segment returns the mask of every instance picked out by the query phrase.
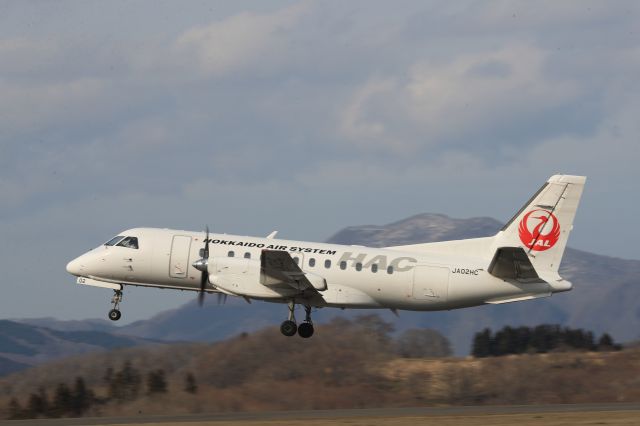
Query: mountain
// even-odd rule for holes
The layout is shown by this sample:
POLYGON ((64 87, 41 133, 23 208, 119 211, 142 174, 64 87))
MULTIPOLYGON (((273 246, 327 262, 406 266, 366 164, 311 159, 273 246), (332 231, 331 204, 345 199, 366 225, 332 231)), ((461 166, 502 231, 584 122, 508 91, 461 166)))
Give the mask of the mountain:
POLYGON ((23 370, 31 366, 30 365, 16 362, 4 357, 0 356, 0 377, 19 371, 23 370))
POLYGON ((41 318, 16 319, 15 321, 20 323, 34 326, 47 328, 59 331, 91 331, 112 332, 118 328, 112 321, 100 319, 74 320, 58 320, 52 317, 45 317, 41 318))
POLYGON ((8 320, 0 320, 0 376, 24 369, 31 366, 67 356, 141 345, 160 344, 161 342, 135 337, 113 334, 100 331, 60 331, 8 320))
POLYGON ((327 243, 351 245, 363 245, 373 247, 380 247, 452 240, 483 237, 493 235, 504 225, 494 219, 485 217, 465 219, 456 219, 440 214, 425 213, 383 226, 376 225, 354 226, 348 227, 338 232, 328 239, 327 243))
MULTIPOLYGON (((460 310, 440 312, 400 312, 397 318, 388 310, 373 311, 321 309, 313 314, 315 322, 325 322, 336 315, 350 318, 371 313, 379 314, 385 320, 393 323, 398 331, 416 327, 434 328, 449 338, 457 355, 468 355, 473 334, 486 327, 497 329, 507 325, 535 325, 543 323, 556 323, 592 330, 598 334, 608 332, 618 341, 638 340, 640 324, 640 261, 614 258, 567 248, 561 267, 561 274, 574 283, 573 291, 555 295, 549 298, 511 304, 482 306, 460 310)), ((150 319, 115 328, 113 332, 126 335, 162 340, 203 341, 215 341, 246 331, 256 330, 266 325, 278 325, 286 316, 286 306, 259 301, 249 304, 238 298, 229 298, 227 304, 217 305, 215 297, 207 297, 204 308, 199 308, 195 302, 190 302, 180 308, 163 312, 150 319)), ((488 218, 455 219, 441 214, 423 214, 385 225, 350 226, 336 233, 327 241, 331 243, 362 245, 377 247, 490 236, 496 233, 503 225, 498 220, 488 218)), ((49 326, 71 327, 67 321, 49 326)), ((86 326, 92 329, 97 326, 95 322, 87 322, 86 326)))

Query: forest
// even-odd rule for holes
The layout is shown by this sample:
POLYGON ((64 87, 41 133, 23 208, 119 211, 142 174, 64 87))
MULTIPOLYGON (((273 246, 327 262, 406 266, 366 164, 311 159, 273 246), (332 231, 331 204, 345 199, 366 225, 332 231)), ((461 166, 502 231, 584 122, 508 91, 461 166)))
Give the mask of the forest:
POLYGON ((249 334, 243 333, 227 340, 210 344, 181 344, 120 349, 62 360, 25 370, 0 380, 0 417, 15 419, 46 417, 113 416, 136 413, 157 414, 179 414, 205 412, 456 405, 510 404, 628 401, 640 401, 640 388, 632 383, 640 370, 640 350, 622 348, 604 336, 596 339, 588 332, 552 326, 482 331, 471 343, 477 356, 454 358, 446 337, 430 329, 414 329, 394 334, 393 326, 373 314, 350 320, 338 318, 317 326, 319 333, 310 340, 283 338, 274 326, 249 334), (521 355, 498 356, 512 350, 521 355), (490 349, 480 351, 488 339, 490 349), (540 339, 551 344, 539 346, 540 339))

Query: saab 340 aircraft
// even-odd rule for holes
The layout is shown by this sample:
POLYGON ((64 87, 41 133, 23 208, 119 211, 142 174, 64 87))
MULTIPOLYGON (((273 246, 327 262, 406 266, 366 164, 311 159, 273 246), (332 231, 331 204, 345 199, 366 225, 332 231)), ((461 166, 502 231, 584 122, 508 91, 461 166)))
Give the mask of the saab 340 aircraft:
POLYGON ((288 304, 288 317, 281 325, 281 333, 290 337, 297 333, 304 338, 312 336, 314 330, 311 318, 312 307, 363 308, 422 311, 449 310, 488 304, 498 304, 547 297, 554 293, 571 290, 572 284, 559 276, 558 271, 586 179, 581 176, 557 175, 551 177, 521 210, 493 237, 378 248, 315 243, 275 239, 276 231, 264 238, 217 234, 166 229, 138 228, 125 231, 96 248, 71 261, 65 269, 76 277, 78 284, 114 289, 109 319, 118 320, 121 315, 119 308, 124 287, 128 285, 198 291, 201 304, 205 293, 218 293, 218 297, 239 296, 249 302, 253 299, 288 304), (298 325, 294 316, 296 303, 305 307, 305 320, 298 325))

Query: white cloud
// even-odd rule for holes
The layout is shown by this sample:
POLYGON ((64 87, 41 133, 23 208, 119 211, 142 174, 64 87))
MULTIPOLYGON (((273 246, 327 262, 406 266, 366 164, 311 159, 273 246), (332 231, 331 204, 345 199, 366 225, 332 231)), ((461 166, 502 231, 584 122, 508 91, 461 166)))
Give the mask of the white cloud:
POLYGON ((274 56, 281 56, 286 52, 287 44, 295 38, 291 31, 298 21, 309 9, 310 3, 306 2, 301 2, 269 14, 258 14, 250 12, 244 12, 202 27, 193 28, 187 31, 179 37, 173 46, 177 54, 176 59, 186 62, 187 66, 197 68, 202 74, 216 76, 228 74, 238 69, 252 65, 259 68, 270 62, 274 56))
MULTIPOLYGON (((423 62, 408 66, 406 76, 383 79, 375 77, 356 90, 344 112, 341 126, 347 139, 359 145, 388 149, 395 154, 415 152, 418 148, 450 144, 470 146, 479 139, 483 142, 492 133, 524 121, 537 119, 540 114, 576 101, 585 92, 575 81, 549 78, 544 72, 548 59, 548 53, 537 47, 525 44, 513 44, 497 50, 463 54, 443 63, 423 62)), ((511 142, 495 140, 497 144, 511 142)))
POLYGON ((350 103, 345 109, 341 127, 346 136, 357 143, 366 143, 367 140, 373 140, 381 138, 385 132, 385 125, 383 120, 374 120, 366 117, 367 111, 367 107, 372 98, 378 95, 386 96, 398 89, 396 82, 391 79, 380 79, 374 77, 359 88, 354 93, 350 103))
MULTIPOLYGON (((130 224, 200 229, 206 223, 222 231, 267 235, 273 225, 285 235, 321 239, 346 224, 390 221, 427 210, 462 216, 489 215, 507 219, 542 181, 554 172, 585 173, 591 177, 578 219, 593 229, 616 208, 618 229, 605 228, 598 235, 600 251, 638 258, 636 222, 639 145, 637 76, 640 72, 637 2, 573 2, 534 4, 527 2, 403 2, 401 7, 387 2, 220 3, 158 4, 142 1, 123 19, 121 6, 107 3, 78 8, 15 3, 22 12, 0 17, 0 190, 2 229, 9 239, 23 239, 20 255, 5 258, 4 270, 10 270, 35 247, 59 252, 57 260, 43 254, 39 270, 56 271, 55 279, 67 279, 60 264, 83 248, 130 224), (53 239, 49 245, 38 245, 44 234, 53 239), (31 26, 34 15, 42 25, 31 26)), ((23 265, 11 279, 37 282, 37 275, 22 275, 23 265)), ((575 233, 582 248, 589 248, 591 234, 575 233)))

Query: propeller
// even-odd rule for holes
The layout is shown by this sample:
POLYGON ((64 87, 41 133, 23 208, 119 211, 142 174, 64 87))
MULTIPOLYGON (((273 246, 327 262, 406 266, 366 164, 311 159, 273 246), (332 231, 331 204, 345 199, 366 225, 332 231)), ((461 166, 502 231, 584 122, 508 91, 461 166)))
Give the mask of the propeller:
POLYGON ((199 289, 198 302, 201 307, 204 301, 205 292, 205 288, 209 280, 208 277, 209 273, 208 272, 209 245, 209 229, 206 225, 206 230, 205 245, 202 251, 202 258, 194 262, 193 266, 197 269, 201 271, 200 290, 199 289))

